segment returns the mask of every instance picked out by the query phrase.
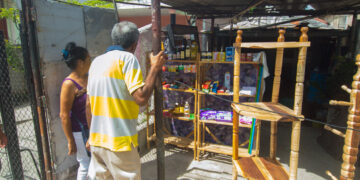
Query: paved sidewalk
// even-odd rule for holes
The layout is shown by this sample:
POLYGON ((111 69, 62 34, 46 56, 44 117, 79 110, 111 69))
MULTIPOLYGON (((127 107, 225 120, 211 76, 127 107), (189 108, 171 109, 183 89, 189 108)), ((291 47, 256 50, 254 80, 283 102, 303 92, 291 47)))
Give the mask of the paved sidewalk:
MULTIPOLYGON (((201 161, 193 161, 193 150, 185 150, 176 148, 173 146, 167 146, 166 151, 166 160, 165 164, 166 172, 166 179, 173 180, 173 179, 184 180, 211 180, 219 179, 223 180, 232 178, 232 172, 231 157, 217 154, 207 154, 209 157, 203 157, 201 161)), ((316 139, 320 134, 321 130, 311 127, 303 127, 302 128, 298 175, 298 180, 315 180, 332 179, 325 173, 327 169, 337 177, 339 177, 341 164, 342 162, 335 159, 325 152, 320 145, 317 144, 316 139)), ((279 160, 284 166, 288 170, 290 150, 291 124, 279 124, 278 147, 278 151, 277 156, 279 160)), ((147 180, 157 180, 156 157, 156 149, 152 149, 141 157, 142 167, 142 179, 147 180)), ((268 155, 269 141, 269 129, 267 124, 263 125, 261 133, 261 155, 268 155)), ((356 177, 355 179, 360 179, 359 170, 357 170, 356 177)), ((240 177, 237 179, 244 179, 240 177)))

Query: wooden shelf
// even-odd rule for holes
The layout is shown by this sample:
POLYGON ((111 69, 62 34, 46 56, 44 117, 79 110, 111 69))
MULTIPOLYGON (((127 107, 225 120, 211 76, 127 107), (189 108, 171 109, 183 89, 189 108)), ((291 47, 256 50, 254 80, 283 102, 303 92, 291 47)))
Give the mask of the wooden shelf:
POLYGON ((198 61, 194 60, 168 60, 165 62, 171 62, 184 63, 195 63, 198 61))
MULTIPOLYGON (((211 92, 207 93, 203 92, 199 92, 199 94, 205 95, 209 95, 210 93, 210 95, 225 96, 233 96, 233 94, 225 93, 215 93, 211 92)), ((254 98, 257 96, 253 95, 250 95, 240 94, 239 97, 250 97, 254 98)))
POLYGON ((193 149, 195 145, 194 140, 184 137, 181 137, 165 134, 164 137, 164 143, 169 144, 170 144, 183 148, 189 148, 193 149))
MULTIPOLYGON (((204 151, 229 155, 231 156, 233 152, 232 150, 232 146, 222 145, 210 143, 206 143, 205 145, 199 147, 198 149, 204 151)), ((250 157, 255 155, 255 151, 250 155, 248 152, 248 148, 239 148, 239 156, 242 157, 250 157)))
POLYGON ((241 115, 250 117, 255 118, 260 120, 271 121, 280 121, 284 122, 300 120, 298 118, 303 118, 303 116, 297 116, 292 109, 289 108, 283 105, 277 103, 263 102, 250 102, 248 103, 234 104, 234 103, 231 105, 233 109, 241 115), (268 111, 261 110, 264 109, 268 111), (271 111, 273 112, 268 112, 271 111), (277 114, 280 113, 282 114, 277 114))
MULTIPOLYGON (((310 47, 310 42, 257 42, 249 43, 243 42, 245 43, 241 43, 240 46, 241 48, 258 49, 268 49, 285 48, 295 48, 306 47, 310 47)), ((234 42, 234 47, 239 47, 239 44, 235 43, 234 42)))
MULTIPOLYGON (((200 122, 208 124, 216 124, 220 125, 233 126, 233 123, 231 122, 224 122, 213 120, 199 120, 200 122)), ((251 124, 245 124, 239 123, 239 127, 250 128, 251 128, 251 124)), ((256 126, 258 125, 257 123, 256 126)))
POLYGON ((242 176, 248 179, 265 180, 271 179, 282 180, 288 180, 289 176, 287 172, 278 161, 269 159, 270 158, 254 157, 241 157, 237 160, 233 161, 237 170, 238 173, 242 176))
POLYGON ((193 121, 193 119, 188 118, 190 117, 178 116, 175 115, 171 116, 171 117, 178 120, 187 121, 193 121))
POLYGON ((189 89, 184 90, 186 89, 179 89, 167 88, 163 88, 163 90, 170 91, 184 92, 187 93, 195 93, 196 91, 189 89))
MULTIPOLYGON (((198 63, 203 64, 234 64, 234 61, 201 61, 198 63)), ((247 61, 241 61, 240 64, 252 64, 257 65, 261 64, 259 62, 247 61)))

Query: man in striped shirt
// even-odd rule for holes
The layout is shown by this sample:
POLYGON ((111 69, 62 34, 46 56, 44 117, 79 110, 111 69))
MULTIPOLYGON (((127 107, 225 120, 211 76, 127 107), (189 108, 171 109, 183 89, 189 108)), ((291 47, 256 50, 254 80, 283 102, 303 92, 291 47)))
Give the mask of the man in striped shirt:
POLYGON ((95 58, 90 67, 88 81, 88 97, 87 112, 90 128, 90 132, 89 143, 91 147, 91 160, 89 170, 89 179, 101 179, 132 180, 141 179, 140 166, 140 158, 136 148, 138 145, 138 138, 136 128, 139 111, 139 105, 145 105, 153 92, 156 77, 165 62, 165 57, 163 51, 155 56, 151 56, 151 67, 148 75, 144 83, 139 62, 133 54, 135 50, 139 36, 139 32, 135 24, 127 21, 115 24, 112 30, 111 37, 114 45, 109 47, 106 53, 95 58))

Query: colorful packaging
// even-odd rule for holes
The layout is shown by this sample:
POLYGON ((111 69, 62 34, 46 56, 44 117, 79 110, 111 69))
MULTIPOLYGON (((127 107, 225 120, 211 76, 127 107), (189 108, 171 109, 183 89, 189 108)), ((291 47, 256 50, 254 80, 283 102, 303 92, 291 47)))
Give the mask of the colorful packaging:
POLYGON ((249 61, 253 61, 253 53, 247 53, 246 56, 247 54, 246 60, 249 61))
POLYGON ((243 116, 239 115, 239 122, 243 124, 252 124, 252 120, 253 118, 245 116, 243 116))
POLYGON ((226 61, 234 61, 235 48, 233 47, 226 47, 226 61))

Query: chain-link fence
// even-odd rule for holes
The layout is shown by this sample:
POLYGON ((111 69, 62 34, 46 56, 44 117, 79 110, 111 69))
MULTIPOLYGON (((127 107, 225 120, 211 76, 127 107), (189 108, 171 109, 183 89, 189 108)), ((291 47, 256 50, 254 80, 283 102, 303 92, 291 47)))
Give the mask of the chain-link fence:
POLYGON ((8 144, 5 149, 0 149, 0 158, 2 166, 0 170, 0 179, 41 179, 39 170, 40 169, 39 152, 39 141, 36 135, 38 130, 34 125, 34 121, 31 103, 32 103, 31 99, 32 97, 30 87, 27 81, 24 65, 21 55, 22 53, 21 48, 17 46, 12 46, 5 43, 3 34, 0 31, 0 112, 1 116, 0 121, 3 130, 7 136, 8 140, 8 144), (12 62, 17 62, 15 67, 12 62))

